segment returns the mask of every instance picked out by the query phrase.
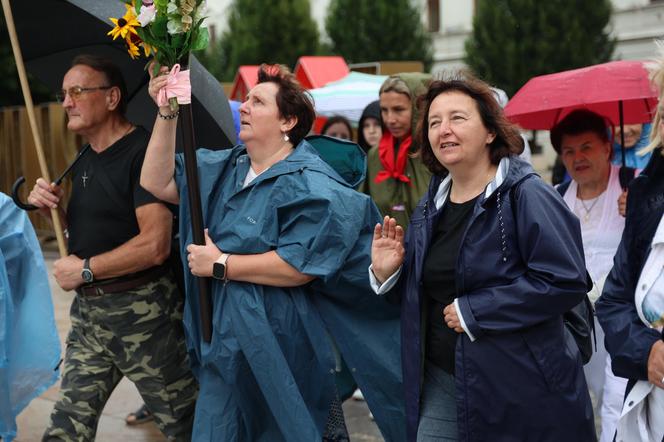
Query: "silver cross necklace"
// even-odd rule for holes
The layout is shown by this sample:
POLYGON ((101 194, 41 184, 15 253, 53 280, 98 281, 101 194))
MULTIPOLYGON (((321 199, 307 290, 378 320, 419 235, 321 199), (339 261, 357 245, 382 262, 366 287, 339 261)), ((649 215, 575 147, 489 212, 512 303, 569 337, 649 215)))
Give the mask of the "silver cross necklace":
POLYGON ((585 212, 584 218, 584 222, 588 222, 590 219, 590 214, 594 207, 600 199, 601 195, 600 194, 590 205, 590 207, 586 206, 586 205, 583 199, 579 199, 585 212))

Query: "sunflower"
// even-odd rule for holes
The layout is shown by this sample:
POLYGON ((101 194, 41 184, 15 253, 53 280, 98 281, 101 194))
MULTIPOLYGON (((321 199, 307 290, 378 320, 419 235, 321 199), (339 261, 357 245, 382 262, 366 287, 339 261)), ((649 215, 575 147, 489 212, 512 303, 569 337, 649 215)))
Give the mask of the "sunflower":
POLYGON ((115 27, 106 34, 113 36, 114 41, 119 36, 124 39, 127 39, 127 35, 132 33, 138 35, 134 27, 140 27, 141 25, 136 16, 134 7, 132 5, 126 4, 127 13, 121 18, 110 18, 115 27))
POLYGON ((134 59, 140 56, 139 47, 142 47, 145 55, 147 57, 152 53, 156 53, 157 49, 153 46, 145 42, 136 34, 128 34, 125 40, 127 47, 129 55, 134 59))

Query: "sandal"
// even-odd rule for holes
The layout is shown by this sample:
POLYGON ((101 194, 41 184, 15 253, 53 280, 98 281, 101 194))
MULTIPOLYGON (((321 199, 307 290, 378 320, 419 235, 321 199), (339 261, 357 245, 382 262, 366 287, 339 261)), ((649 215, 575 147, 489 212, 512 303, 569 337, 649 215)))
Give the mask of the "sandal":
POLYGON ((134 412, 130 413, 126 416, 125 421, 127 425, 136 425, 155 420, 152 414, 144 403, 139 409, 134 412))

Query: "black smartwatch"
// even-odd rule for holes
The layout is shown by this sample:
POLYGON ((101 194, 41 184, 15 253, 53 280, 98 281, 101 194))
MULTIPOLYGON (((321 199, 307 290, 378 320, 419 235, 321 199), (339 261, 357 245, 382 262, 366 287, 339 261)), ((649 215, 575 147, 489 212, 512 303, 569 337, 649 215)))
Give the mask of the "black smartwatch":
POLYGON ((229 254, 223 253, 219 259, 213 264, 213 269, 212 276, 216 279, 224 281, 228 281, 227 274, 227 267, 226 263, 230 255, 229 254))
POLYGON ((90 283, 94 281, 94 277, 93 273, 90 268, 90 260, 91 259, 87 258, 84 260, 83 269, 81 275, 84 282, 86 283, 90 283))

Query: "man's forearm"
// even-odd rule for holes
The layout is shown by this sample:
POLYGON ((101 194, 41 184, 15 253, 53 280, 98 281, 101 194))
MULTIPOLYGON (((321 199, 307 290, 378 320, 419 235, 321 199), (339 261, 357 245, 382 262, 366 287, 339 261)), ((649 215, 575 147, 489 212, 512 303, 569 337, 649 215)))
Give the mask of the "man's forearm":
POLYGON ((139 234, 124 244, 110 251, 95 256, 90 259, 90 267, 94 275, 95 279, 106 279, 134 273, 163 263, 168 257, 170 253, 170 235, 163 235, 161 239, 154 239, 154 237, 146 237, 139 234))

